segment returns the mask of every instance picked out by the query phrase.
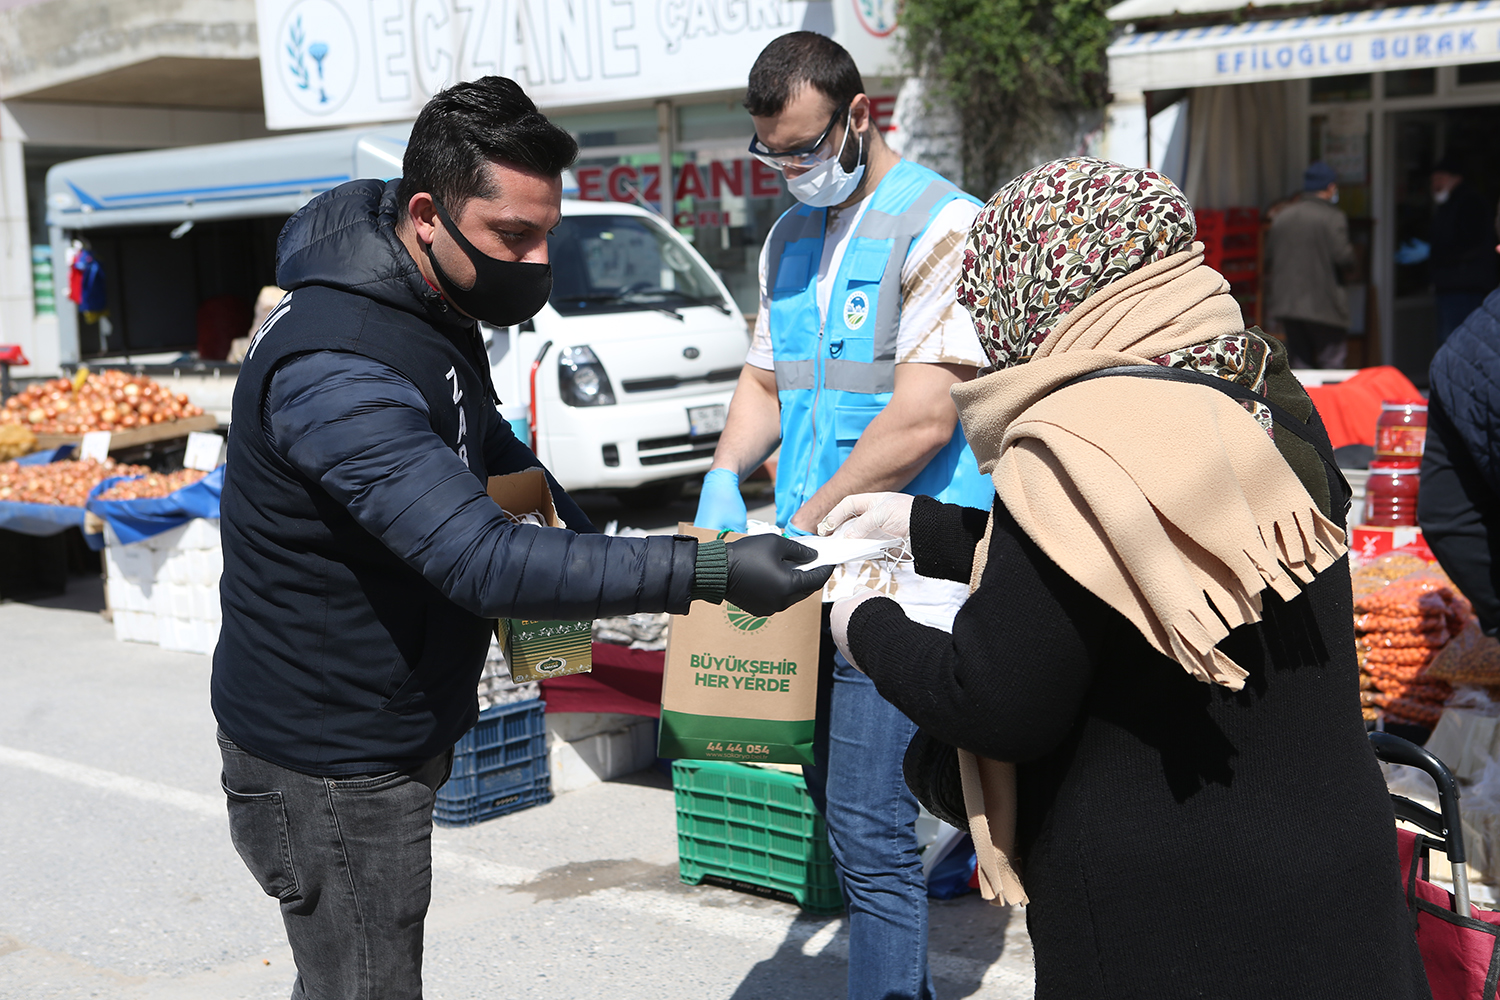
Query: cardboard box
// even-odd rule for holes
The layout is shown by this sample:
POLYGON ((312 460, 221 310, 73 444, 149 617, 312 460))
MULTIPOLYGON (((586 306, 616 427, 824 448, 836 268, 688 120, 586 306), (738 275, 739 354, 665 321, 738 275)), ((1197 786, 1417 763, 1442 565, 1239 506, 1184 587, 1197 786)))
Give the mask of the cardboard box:
MULTIPOLYGON (((561 621, 502 619, 497 621, 496 634, 508 663, 513 683, 518 684, 592 671, 592 621, 561 621)), ((565 527, 558 517, 546 478, 540 468, 489 478, 486 492, 503 510, 520 515, 539 512, 550 527, 565 527)))
POLYGON ((1404 551, 1430 562, 1435 559, 1425 542, 1420 527, 1384 527, 1357 525, 1349 529, 1351 560, 1355 566, 1363 565, 1380 556, 1398 550, 1404 551))

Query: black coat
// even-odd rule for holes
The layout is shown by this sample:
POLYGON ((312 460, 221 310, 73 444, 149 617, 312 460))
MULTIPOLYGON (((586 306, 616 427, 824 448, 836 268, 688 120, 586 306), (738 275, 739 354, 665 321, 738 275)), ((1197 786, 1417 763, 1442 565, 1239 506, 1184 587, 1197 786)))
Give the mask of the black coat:
MULTIPOLYGON (((253 340, 237 382, 223 500, 222 634, 214 659, 213 708, 225 735, 251 753, 293 770, 322 775, 377 773, 418 764, 450 748, 477 717, 476 687, 495 618, 582 619, 643 611, 685 611, 693 582, 697 542, 676 537, 618 538, 509 523, 485 493, 485 478, 539 465, 498 414, 475 324, 454 313, 425 280, 395 234, 395 182, 355 181, 319 196, 289 221, 278 244, 278 281, 291 290, 253 340)), ((553 482, 558 511, 572 528, 592 533, 592 525, 553 482)))
POLYGON ((1496 233, 1492 219, 1492 208, 1473 186, 1461 182, 1451 192, 1447 201, 1435 208, 1430 230, 1432 287, 1439 293, 1487 293, 1495 288, 1497 277, 1496 233))
MULTIPOLYGON (((983 580, 956 616, 951 635, 907 620, 896 602, 877 598, 860 605, 849 624, 851 653, 883 695, 920 726, 924 737, 1017 765, 1019 872, 1031 901, 1025 912, 1036 956, 1037 1000, 1343 1000, 1365 996, 1409 1000, 1430 996, 1399 884, 1393 809, 1360 716, 1348 560, 1327 569, 1289 603, 1266 590, 1263 621, 1234 630, 1219 647, 1250 674, 1241 692, 1200 682, 1152 647, 1129 621, 1066 574, 1029 539, 998 500, 983 580)), ((912 505, 911 536, 919 574, 967 581, 985 515, 919 498, 912 505)))

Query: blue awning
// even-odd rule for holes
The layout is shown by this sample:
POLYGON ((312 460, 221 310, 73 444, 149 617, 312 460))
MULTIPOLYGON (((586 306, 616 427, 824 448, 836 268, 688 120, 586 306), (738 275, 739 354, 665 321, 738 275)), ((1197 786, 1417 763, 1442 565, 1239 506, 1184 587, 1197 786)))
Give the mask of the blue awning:
POLYGON ((1500 61, 1500 0, 1469 0, 1453 3, 1248 22, 1123 35, 1108 50, 1111 89, 1117 93, 1293 79, 1449 65, 1500 61))

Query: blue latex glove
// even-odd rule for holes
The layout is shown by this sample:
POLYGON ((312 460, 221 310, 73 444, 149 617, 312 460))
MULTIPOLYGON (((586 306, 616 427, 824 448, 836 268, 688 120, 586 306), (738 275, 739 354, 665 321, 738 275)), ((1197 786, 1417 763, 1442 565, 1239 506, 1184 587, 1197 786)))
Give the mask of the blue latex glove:
POLYGON ((1402 243, 1396 251, 1396 259, 1399 264, 1406 265, 1418 264, 1429 260, 1431 251, 1430 244, 1425 241, 1413 238, 1402 243))
POLYGON ((813 532, 804 531, 793 524, 789 522, 783 530, 783 534, 787 537, 793 538, 803 536, 808 536, 814 534, 813 532))
POLYGON ((711 470, 705 475, 702 485, 699 504, 694 520, 694 526, 716 530, 747 531, 747 508, 739 490, 739 475, 728 469, 720 468, 711 470))

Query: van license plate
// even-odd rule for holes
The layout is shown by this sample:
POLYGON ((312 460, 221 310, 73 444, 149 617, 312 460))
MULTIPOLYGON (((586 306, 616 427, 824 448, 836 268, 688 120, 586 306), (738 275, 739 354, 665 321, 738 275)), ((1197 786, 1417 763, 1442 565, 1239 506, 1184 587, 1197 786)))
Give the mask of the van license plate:
POLYGON ((695 437, 722 432, 726 424, 726 413, 727 409, 724 403, 704 406, 687 408, 687 413, 690 426, 690 435, 695 437))

